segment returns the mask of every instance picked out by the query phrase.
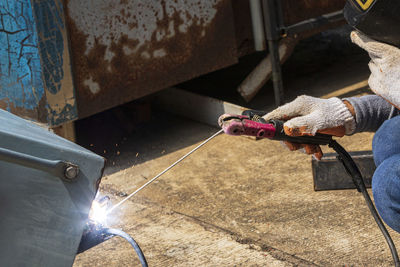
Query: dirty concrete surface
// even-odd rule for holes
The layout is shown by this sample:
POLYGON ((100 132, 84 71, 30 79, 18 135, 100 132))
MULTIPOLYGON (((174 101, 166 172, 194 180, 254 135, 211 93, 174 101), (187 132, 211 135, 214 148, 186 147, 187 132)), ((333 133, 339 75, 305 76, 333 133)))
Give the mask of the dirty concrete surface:
MULTIPOLYGON (((257 141, 243 137, 233 137, 221 134, 126 203, 109 218, 110 226, 121 228, 132 236, 141 246, 151 266, 392 266, 390 252, 361 195, 355 190, 313 191, 310 157, 297 152, 290 152, 284 149, 279 142, 264 140, 257 141)), ((101 194, 110 196, 114 204, 150 179, 218 130, 209 126, 163 112, 155 111, 150 121, 139 125, 129 135, 117 134, 117 138, 99 139, 100 132, 94 133, 96 142, 87 147, 101 151, 108 158, 108 164, 100 188, 101 194)), ((370 93, 364 83, 368 77, 367 56, 353 47, 347 40, 334 45, 334 40, 322 37, 313 41, 328 42, 305 53, 310 44, 302 43, 304 47, 296 52, 284 68, 286 95, 288 100, 305 93, 320 97, 360 95, 370 93)), ((140 263, 129 244, 120 238, 114 238, 77 256, 74 266, 135 266, 140 263)), ((349 151, 370 150, 373 133, 362 133, 339 139, 340 143, 349 151)), ((272 87, 269 83, 250 106, 273 109, 272 87)), ((390 230, 395 243, 399 246, 399 235, 390 230)), ((228 80, 226 86, 235 91, 233 82, 228 80)), ((215 82, 206 88, 216 87, 222 83, 215 82)), ((196 82, 201 87, 205 85, 204 79, 196 82)), ((324 152, 331 152, 330 148, 323 148, 324 152)), ((237 96, 227 96, 233 101, 237 96)), ((110 131, 103 124, 103 131, 110 131)))

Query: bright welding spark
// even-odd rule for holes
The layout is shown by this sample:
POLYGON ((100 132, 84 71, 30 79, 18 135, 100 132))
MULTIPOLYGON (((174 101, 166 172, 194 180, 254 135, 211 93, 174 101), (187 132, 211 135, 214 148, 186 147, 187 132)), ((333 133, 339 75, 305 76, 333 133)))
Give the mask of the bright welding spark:
POLYGON ((106 225, 107 221, 109 199, 108 197, 104 197, 99 200, 95 199, 92 203, 92 205, 91 209, 89 213, 89 219, 90 219, 95 222, 104 225, 106 225))

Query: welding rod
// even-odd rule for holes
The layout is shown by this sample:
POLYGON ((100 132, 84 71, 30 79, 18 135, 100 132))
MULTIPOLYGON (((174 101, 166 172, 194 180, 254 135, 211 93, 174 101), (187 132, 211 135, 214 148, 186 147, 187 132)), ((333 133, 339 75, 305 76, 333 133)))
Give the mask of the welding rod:
POLYGON ((183 156, 178 160, 153 178, 144 184, 136 190, 111 208, 110 209, 107 213, 108 214, 109 214, 115 209, 131 198, 133 196, 144 188, 162 175, 168 171, 195 151, 197 150, 212 139, 218 135, 223 132, 223 128, 216 133, 211 136, 189 152, 183 156))

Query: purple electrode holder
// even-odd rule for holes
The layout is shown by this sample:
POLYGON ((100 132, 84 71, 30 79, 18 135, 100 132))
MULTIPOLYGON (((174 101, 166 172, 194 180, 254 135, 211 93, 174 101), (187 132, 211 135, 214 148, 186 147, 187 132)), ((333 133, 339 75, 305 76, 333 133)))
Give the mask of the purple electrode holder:
POLYGON ((224 114, 219 118, 220 125, 226 134, 231 135, 237 136, 242 135, 253 136, 261 138, 274 138, 276 130, 274 125, 269 123, 262 123, 250 120, 247 116, 241 115, 234 115, 224 114), (223 120, 232 117, 236 118, 225 121, 223 120))

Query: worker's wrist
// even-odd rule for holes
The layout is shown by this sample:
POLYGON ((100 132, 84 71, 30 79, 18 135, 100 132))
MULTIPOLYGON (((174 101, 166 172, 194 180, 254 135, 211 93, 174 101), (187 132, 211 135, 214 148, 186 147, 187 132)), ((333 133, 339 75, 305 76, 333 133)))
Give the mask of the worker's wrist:
POLYGON ((356 114, 355 110, 353 106, 350 102, 346 100, 342 100, 343 102, 346 106, 354 118, 355 120, 356 118, 356 114))
POLYGON ((350 135, 354 133, 356 128, 356 114, 355 110, 353 106, 350 102, 346 100, 342 100, 342 101, 350 113, 352 117, 352 118, 346 121, 344 126, 345 126, 346 131, 346 135, 350 135))

